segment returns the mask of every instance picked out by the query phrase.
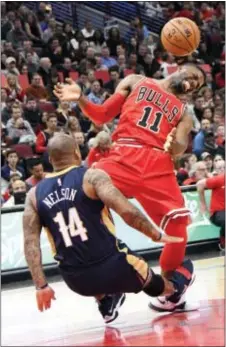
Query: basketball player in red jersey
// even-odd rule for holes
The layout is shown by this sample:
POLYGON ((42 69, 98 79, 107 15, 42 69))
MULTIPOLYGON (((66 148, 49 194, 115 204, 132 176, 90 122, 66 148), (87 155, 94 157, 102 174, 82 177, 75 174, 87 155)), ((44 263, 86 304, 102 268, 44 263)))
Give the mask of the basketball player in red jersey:
MULTIPOLYGON (((187 237, 186 229, 188 222, 188 216, 190 212, 184 205, 184 200, 175 176, 172 155, 181 155, 187 148, 189 134, 193 124, 192 119, 187 113, 183 103, 179 99, 180 95, 194 92, 200 89, 205 83, 205 73, 197 66, 192 64, 180 65, 177 72, 162 80, 155 80, 139 75, 129 75, 120 82, 114 94, 102 105, 96 105, 92 103, 83 95, 80 87, 76 84, 69 81, 70 85, 56 85, 54 93, 62 101, 77 101, 83 113, 95 123, 100 124, 108 122, 120 113, 120 118, 117 128, 112 136, 114 142, 109 157, 98 162, 95 167, 102 169, 110 175, 115 186, 128 198, 133 197, 138 200, 152 220, 163 228, 167 234, 184 238, 184 243, 165 245, 160 257, 160 265, 164 276, 170 278, 172 273, 184 260, 187 237)), ((178 306, 190 310, 183 295, 177 302, 170 302, 165 298, 159 298, 150 305, 154 309, 164 311, 174 311, 178 306)))

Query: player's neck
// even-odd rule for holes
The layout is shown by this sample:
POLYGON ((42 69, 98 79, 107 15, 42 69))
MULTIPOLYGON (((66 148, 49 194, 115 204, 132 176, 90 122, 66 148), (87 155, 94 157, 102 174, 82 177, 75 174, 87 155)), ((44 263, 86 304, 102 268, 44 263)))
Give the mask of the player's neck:
POLYGON ((71 161, 70 159, 70 162, 64 162, 66 161, 56 164, 53 163, 54 172, 57 172, 65 170, 71 167, 81 166, 81 162, 76 160, 71 161))

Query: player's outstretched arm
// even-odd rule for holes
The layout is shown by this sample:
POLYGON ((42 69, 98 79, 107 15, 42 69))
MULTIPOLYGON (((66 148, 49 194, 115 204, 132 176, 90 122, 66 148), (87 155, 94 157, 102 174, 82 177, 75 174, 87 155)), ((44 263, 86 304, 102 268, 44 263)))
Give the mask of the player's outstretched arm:
POLYGON ((51 299, 54 299, 54 291, 48 285, 42 268, 41 257, 40 239, 41 229, 41 225, 39 217, 35 207, 34 201, 35 197, 35 188, 32 188, 28 193, 27 198, 25 204, 25 208, 23 216, 23 222, 24 244, 24 249, 25 257, 31 273, 33 281, 35 285, 37 290, 36 294, 37 306, 40 311, 50 308, 51 304, 51 299))
POLYGON ((171 237, 167 235, 156 225, 147 219, 147 217, 135 206, 127 200, 127 199, 113 184, 110 177, 103 171, 98 169, 89 169, 86 173, 84 177, 83 186, 84 191, 86 195, 93 199, 100 199, 108 208, 113 209, 116 213, 120 215, 123 220, 130 226, 144 234, 156 242, 161 242, 165 243, 172 242, 182 242, 184 238, 171 237))
POLYGON ((79 85, 74 82, 70 79, 67 79, 68 84, 62 84, 58 83, 54 89, 54 94, 62 101, 76 101, 84 114, 92 121, 96 124, 101 125, 110 121, 118 115, 121 111, 122 107, 134 84, 138 82, 144 76, 136 75, 129 75, 120 82, 116 89, 115 93, 109 98, 101 105, 94 104, 86 98, 83 94, 81 89, 79 85))

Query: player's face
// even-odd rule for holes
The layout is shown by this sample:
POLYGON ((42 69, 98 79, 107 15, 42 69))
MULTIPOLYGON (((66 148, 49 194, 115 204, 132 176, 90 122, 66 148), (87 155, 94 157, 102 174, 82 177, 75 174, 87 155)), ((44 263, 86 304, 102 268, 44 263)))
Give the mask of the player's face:
POLYGON ((194 66, 193 66, 187 65, 189 66, 184 66, 179 69, 177 73, 175 73, 171 80, 171 86, 175 93, 177 94, 181 94, 190 93, 195 91, 199 89, 204 83, 204 77, 202 72, 194 66))

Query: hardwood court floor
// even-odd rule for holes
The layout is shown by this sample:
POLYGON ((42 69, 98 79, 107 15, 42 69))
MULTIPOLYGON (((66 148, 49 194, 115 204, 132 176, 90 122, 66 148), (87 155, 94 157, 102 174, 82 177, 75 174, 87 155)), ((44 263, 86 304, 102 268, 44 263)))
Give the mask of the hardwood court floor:
MULTIPOLYGON (((6 290, 2 292, 2 346, 9 346, 225 346, 224 287, 225 276, 224 269, 224 257, 195 260, 196 280, 187 293, 189 301, 198 301, 200 305, 200 310, 188 313, 164 314, 151 311, 148 307, 149 297, 143 293, 127 295, 127 299, 121 309, 119 318, 109 326, 105 326, 99 313, 95 301, 91 298, 84 298, 70 291, 63 282, 51 283, 57 298, 50 310, 41 313, 36 309, 35 294, 33 287, 6 290)), ((159 267, 154 269, 158 271, 159 267)))

